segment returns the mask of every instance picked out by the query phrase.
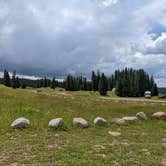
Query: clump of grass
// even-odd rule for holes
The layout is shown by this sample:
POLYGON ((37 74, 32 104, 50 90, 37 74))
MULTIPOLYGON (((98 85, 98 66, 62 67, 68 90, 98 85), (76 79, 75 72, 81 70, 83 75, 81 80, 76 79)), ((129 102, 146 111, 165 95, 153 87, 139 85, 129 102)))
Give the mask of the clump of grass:
POLYGON ((61 126, 53 127, 49 127, 48 130, 49 131, 54 131, 52 132, 57 131, 64 131, 68 132, 69 130, 69 128, 65 125, 61 126))

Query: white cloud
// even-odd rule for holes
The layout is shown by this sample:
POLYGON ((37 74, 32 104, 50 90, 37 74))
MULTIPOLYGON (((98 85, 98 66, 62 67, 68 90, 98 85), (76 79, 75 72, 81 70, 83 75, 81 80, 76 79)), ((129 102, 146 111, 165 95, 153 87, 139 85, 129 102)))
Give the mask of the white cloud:
POLYGON ((150 51, 150 53, 159 54, 165 54, 166 56, 166 33, 162 33, 161 36, 160 36, 154 41, 152 43, 147 49, 148 54, 150 51))
POLYGON ((110 6, 114 5, 119 1, 117 0, 103 0, 102 4, 107 7, 110 6))

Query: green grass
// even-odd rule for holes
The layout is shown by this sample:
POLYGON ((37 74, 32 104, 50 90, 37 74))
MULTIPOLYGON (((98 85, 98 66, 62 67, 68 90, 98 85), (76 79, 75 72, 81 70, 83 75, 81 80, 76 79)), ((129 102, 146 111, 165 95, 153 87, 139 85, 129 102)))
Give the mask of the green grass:
MULTIPOLYGON (((29 165, 87 165, 109 165, 107 166, 114 165, 116 166, 121 165, 139 165, 154 166, 162 165, 162 161, 166 158, 166 147, 162 145, 166 142, 166 122, 152 119, 151 114, 157 111, 166 111, 166 105, 164 104, 157 103, 114 101, 101 99, 98 93, 79 91, 81 92, 66 92, 61 89, 52 90, 48 89, 43 89, 41 93, 29 88, 24 90, 20 89, 16 90, 0 86, 0 165, 5 165, 16 164, 20 165, 24 164, 29 165), (149 117, 147 121, 140 121, 120 126, 112 125, 111 123, 111 119, 117 117, 122 117, 128 115, 134 115, 140 111, 144 111, 147 115, 149 117), (31 123, 28 128, 21 130, 15 130, 10 127, 10 123, 18 117, 24 117, 29 119, 31 123), (48 121, 57 117, 62 117, 65 122, 65 130, 48 130, 48 121), (89 122, 90 127, 86 129, 75 128, 72 124, 72 119, 75 117, 83 117, 89 122), (96 127, 93 123, 93 119, 98 116, 105 117, 109 123, 104 127, 96 127), (116 131, 121 132, 121 137, 114 138, 108 134, 108 131, 116 131)), ((110 92, 108 96, 113 97, 116 96, 110 92)))

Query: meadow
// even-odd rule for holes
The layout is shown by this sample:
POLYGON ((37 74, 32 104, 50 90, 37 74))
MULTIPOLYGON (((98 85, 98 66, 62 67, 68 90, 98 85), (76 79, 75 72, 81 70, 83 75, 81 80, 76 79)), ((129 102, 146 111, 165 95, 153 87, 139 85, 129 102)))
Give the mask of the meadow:
MULTIPOLYGON (((166 111, 166 103, 162 103, 143 101, 111 100, 111 97, 117 98, 115 94, 110 91, 107 98, 101 98, 98 93, 81 91, 75 92, 67 92, 62 89, 57 88, 56 90, 46 89, 39 90, 29 88, 25 89, 14 89, 5 87, 1 85, 0 88, 0 165, 68 165, 74 166, 89 165, 102 166, 106 165, 121 166, 131 166, 135 165, 148 166, 158 166, 166 164, 166 122, 151 118, 151 116, 154 112, 161 111, 166 111), (145 112, 148 117, 148 120, 129 123, 122 125, 115 125, 111 124, 112 118, 120 118, 124 116, 135 116, 136 113, 141 111, 145 112), (30 120, 30 126, 25 129, 12 129, 10 125, 13 121, 20 117, 24 117, 30 120), (48 127, 48 121, 58 117, 62 117, 65 123, 65 127, 61 129, 51 130, 48 127), (73 126, 72 121, 74 117, 83 117, 89 122, 89 128, 84 129, 78 128, 73 126), (107 125, 103 127, 95 126, 93 123, 94 118, 98 116, 102 117, 109 121, 107 125), (109 131, 120 132, 122 136, 114 137, 108 133, 109 131)), ((154 100, 158 100, 156 97, 154 100)))

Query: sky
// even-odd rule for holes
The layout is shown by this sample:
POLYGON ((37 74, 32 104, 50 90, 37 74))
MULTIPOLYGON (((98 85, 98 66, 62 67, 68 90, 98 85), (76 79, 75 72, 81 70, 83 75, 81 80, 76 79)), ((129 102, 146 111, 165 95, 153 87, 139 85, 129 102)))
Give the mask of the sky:
POLYGON ((65 76, 68 74, 90 76, 92 70, 99 70, 109 76, 117 69, 121 69, 125 67, 131 67, 137 69, 142 68, 150 74, 153 74, 158 86, 166 86, 166 4, 165 0, 77 0, 4 0, 0 0, 0 68, 1 72, 5 68, 11 71, 16 70, 18 74, 36 76, 65 76))

